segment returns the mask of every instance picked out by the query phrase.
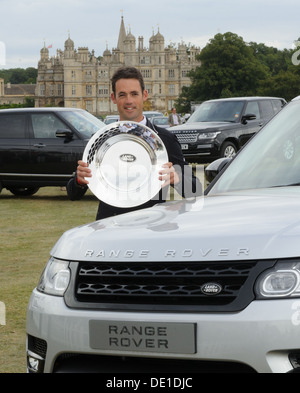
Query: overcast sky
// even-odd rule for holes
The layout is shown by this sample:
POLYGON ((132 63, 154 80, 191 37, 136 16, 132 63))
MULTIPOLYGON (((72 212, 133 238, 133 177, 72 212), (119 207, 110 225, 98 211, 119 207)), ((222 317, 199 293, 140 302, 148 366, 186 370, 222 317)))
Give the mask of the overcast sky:
POLYGON ((96 57, 102 55, 107 45, 110 50, 117 46, 121 17, 123 11, 125 25, 138 40, 139 35, 144 37, 144 46, 148 47, 152 31, 156 33, 159 25, 160 32, 165 38, 166 46, 171 42, 179 43, 181 41, 194 44, 203 48, 214 35, 218 33, 232 32, 238 34, 247 42, 253 41, 282 49, 287 48, 293 48, 294 41, 300 37, 300 0, 294 0, 179 0, 44 0, 0 0, 0 68, 31 67, 36 67, 40 56, 40 52, 45 40, 46 46, 52 45, 50 56, 56 55, 56 49, 64 49, 64 43, 68 36, 68 30, 76 48, 83 46, 94 49, 96 57), (5 48, 6 65, 3 65, 3 52, 5 48))

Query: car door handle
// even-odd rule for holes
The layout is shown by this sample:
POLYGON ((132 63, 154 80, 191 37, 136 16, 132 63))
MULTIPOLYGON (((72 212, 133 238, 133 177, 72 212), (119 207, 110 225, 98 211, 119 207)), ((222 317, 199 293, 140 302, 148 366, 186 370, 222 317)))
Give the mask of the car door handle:
POLYGON ((42 143, 37 143, 39 144, 34 144, 33 146, 38 148, 42 148, 46 147, 46 145, 42 143))

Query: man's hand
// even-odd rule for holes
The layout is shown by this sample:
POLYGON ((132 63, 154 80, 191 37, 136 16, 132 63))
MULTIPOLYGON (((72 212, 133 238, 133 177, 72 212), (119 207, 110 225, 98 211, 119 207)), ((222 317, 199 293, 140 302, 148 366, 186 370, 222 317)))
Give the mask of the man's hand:
POLYGON ((77 175, 77 182, 81 185, 87 185, 90 183, 84 178, 88 177, 92 177, 91 171, 88 167, 88 164, 80 160, 79 162, 78 160, 77 175))
POLYGON ((163 185, 162 183, 162 188, 163 188, 169 185, 175 185, 179 183, 180 181, 178 174, 176 172, 174 166, 173 168, 173 163, 170 162, 165 164, 161 167, 163 168, 159 173, 159 180, 164 181, 163 185))

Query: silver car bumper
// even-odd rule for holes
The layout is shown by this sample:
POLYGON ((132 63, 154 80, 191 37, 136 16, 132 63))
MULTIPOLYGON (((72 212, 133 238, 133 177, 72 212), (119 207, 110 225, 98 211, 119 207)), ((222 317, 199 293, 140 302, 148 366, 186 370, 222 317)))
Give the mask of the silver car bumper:
POLYGON ((27 318, 27 335, 45 341, 47 345, 44 354, 35 354, 27 341, 27 351, 29 355, 29 369, 37 371, 53 372, 55 363, 58 357, 63 354, 77 354, 138 357, 160 359, 174 359, 231 362, 246 364, 258 372, 265 373, 269 372, 282 373, 291 371, 293 367, 289 357, 292 353, 300 353, 300 301, 296 299, 282 300, 254 301, 244 310, 238 313, 199 314, 169 313, 148 313, 118 312, 70 309, 66 306, 63 298, 44 295, 34 289, 29 303, 27 318), (166 327, 173 327, 179 327, 179 339, 184 342, 184 337, 180 336, 188 333, 187 326, 196 328, 194 341, 187 340, 191 346, 195 343, 195 350, 188 348, 185 352, 185 345, 175 350, 179 352, 168 353, 164 350, 163 339, 159 350, 156 341, 149 341, 143 348, 138 344, 143 341, 135 341, 135 346, 129 346, 128 340, 121 341, 122 333, 124 338, 126 332, 120 330, 121 325, 128 326, 140 325, 142 320, 144 327, 148 325, 153 328, 161 327, 159 331, 164 337, 166 327), (105 344, 101 349, 101 337, 97 340, 95 326, 101 326, 103 321, 105 326, 110 321, 114 327, 111 334, 116 333, 118 328, 119 336, 111 340, 111 346, 105 344))

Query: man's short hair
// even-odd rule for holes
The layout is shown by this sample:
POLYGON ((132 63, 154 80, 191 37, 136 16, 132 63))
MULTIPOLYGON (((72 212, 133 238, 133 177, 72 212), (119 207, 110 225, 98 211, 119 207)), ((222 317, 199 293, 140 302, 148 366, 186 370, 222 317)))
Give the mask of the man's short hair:
POLYGON ((140 71, 134 67, 120 67, 114 74, 111 79, 112 85, 112 90, 115 95, 116 93, 116 82, 121 79, 137 79, 139 82, 141 87, 142 93, 145 89, 145 87, 143 77, 140 71))

